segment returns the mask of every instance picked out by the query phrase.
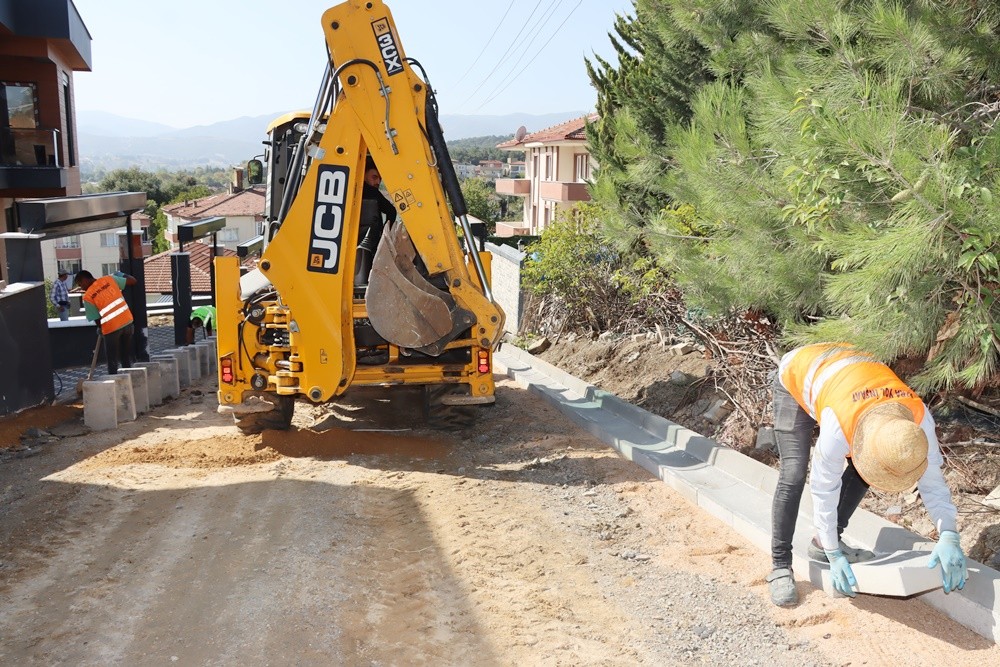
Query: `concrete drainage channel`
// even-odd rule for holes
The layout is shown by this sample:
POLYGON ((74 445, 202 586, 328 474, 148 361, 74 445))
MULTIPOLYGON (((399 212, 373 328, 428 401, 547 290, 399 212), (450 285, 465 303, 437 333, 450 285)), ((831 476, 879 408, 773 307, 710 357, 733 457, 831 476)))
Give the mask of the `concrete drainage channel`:
MULTIPOLYGON (((722 447, 710 439, 625 402, 513 346, 505 345, 494 357, 498 369, 529 390, 540 395, 584 429, 665 482, 692 503, 725 522, 768 555, 770 551, 771 500, 777 480, 777 471, 732 449, 722 447)), ((945 595, 940 588, 920 595, 920 600, 976 633, 995 642, 1000 641, 1000 572, 970 559, 970 579, 964 590, 945 595)), ((932 549, 933 542, 864 510, 857 511, 845 536, 849 542, 882 553, 932 549)), ((800 579, 805 572, 813 585, 831 591, 827 566, 808 559, 805 551, 814 532, 810 494, 804 493, 796 528, 794 570, 800 579)), ((923 590, 930 573, 940 582, 939 575, 926 569, 924 557, 910 567, 872 568, 865 574, 887 594, 904 596, 915 590, 923 590)), ((769 558, 762 560, 762 571, 768 567, 769 558)))

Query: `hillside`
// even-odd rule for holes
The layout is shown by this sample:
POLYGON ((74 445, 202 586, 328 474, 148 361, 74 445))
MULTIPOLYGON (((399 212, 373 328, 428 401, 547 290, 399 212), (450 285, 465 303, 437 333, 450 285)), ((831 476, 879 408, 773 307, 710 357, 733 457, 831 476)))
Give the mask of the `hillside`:
MULTIPOLYGON (((80 111, 77 118, 81 165, 83 173, 135 166, 150 170, 191 168, 200 166, 223 167, 239 163, 263 152, 262 142, 267 124, 281 113, 233 119, 212 124, 179 129, 138 119, 122 117, 105 112, 80 111)), ((540 129, 581 115, 580 110, 549 114, 520 113, 503 115, 442 115, 441 122, 449 142, 470 138, 497 137, 508 138, 521 124, 530 130, 540 129)))

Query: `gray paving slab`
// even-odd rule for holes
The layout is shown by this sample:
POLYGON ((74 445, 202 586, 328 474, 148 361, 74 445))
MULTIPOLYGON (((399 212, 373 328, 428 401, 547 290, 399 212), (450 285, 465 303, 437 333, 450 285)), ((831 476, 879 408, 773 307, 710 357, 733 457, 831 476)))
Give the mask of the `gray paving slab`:
MULTIPOLYGON (((770 504, 778 472, 687 429, 630 405, 509 344, 494 355, 497 368, 529 390, 537 393, 580 426, 677 490, 684 498, 727 523, 763 551, 762 572, 768 568, 770 544, 770 504)), ((970 560, 970 581, 964 590, 945 595, 939 588, 920 595, 918 599, 981 635, 995 641, 1000 640, 1000 613, 997 600, 1000 595, 1000 572, 970 560)), ((922 553, 913 558, 927 560, 931 546, 926 539, 861 509, 854 516, 844 538, 847 542, 885 554, 922 548, 922 553)), ((793 543, 795 575, 831 592, 828 564, 808 560, 807 547, 814 533, 811 498, 805 493, 801 504, 793 543)), ((890 564, 869 568, 873 573, 896 566, 890 564)), ((934 580, 922 578, 928 586, 934 580)), ((867 584, 877 589, 878 582, 867 584)))

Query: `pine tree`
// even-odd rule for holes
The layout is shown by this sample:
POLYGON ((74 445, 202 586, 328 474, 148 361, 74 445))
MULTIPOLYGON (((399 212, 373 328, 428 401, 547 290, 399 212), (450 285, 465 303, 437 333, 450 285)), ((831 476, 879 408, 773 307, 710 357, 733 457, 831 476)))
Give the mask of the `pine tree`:
POLYGON ((658 101, 637 91, 671 91, 670 67, 680 60, 672 51, 662 57, 670 65, 651 65, 655 52, 636 47, 638 64, 625 60, 617 70, 599 69, 614 129, 593 135, 599 154, 611 154, 612 178, 597 184, 595 192, 619 191, 619 218, 637 211, 635 193, 653 193, 656 200, 694 206, 694 219, 661 206, 642 238, 684 286, 687 300, 720 312, 733 307, 764 308, 788 324, 789 342, 844 340, 857 343, 889 361, 904 355, 928 355, 928 364, 915 382, 924 389, 954 385, 978 386, 995 376, 1000 358, 1000 306, 995 302, 1000 273, 996 257, 1000 219, 993 196, 1000 186, 1000 131, 993 127, 1000 105, 1000 47, 997 30, 1000 9, 993 3, 934 0, 765 0, 638 0, 636 21, 665 45, 694 44, 683 52, 702 66, 681 106, 667 94, 658 101))
POLYGON ((667 127, 684 122, 691 116, 690 99, 698 86, 711 78, 704 64, 706 50, 688 35, 676 30, 667 18, 664 0, 633 0, 635 16, 617 16, 613 32, 608 35, 617 55, 617 66, 597 56, 586 64, 591 81, 597 91, 598 120, 588 127, 590 150, 599 166, 593 187, 594 199, 606 209, 605 228, 608 237, 627 247, 633 247, 649 221, 670 204, 670 197, 657 187, 666 166, 660 158, 667 127))

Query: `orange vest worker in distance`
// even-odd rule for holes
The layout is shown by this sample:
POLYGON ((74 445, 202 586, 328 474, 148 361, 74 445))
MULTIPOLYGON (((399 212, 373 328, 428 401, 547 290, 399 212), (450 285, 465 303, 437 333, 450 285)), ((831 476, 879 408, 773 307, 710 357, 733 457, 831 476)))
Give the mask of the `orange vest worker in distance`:
POLYGON ((96 279, 89 271, 79 271, 74 283, 85 290, 83 298, 87 319, 99 322, 104 340, 109 374, 115 375, 119 367, 129 367, 133 364, 132 347, 133 317, 128 307, 122 292, 125 287, 137 284, 134 277, 121 273, 96 279))

